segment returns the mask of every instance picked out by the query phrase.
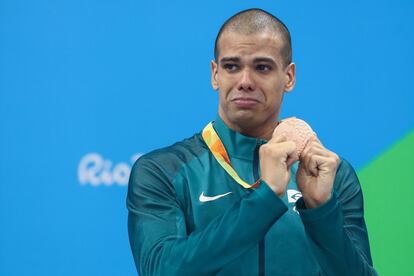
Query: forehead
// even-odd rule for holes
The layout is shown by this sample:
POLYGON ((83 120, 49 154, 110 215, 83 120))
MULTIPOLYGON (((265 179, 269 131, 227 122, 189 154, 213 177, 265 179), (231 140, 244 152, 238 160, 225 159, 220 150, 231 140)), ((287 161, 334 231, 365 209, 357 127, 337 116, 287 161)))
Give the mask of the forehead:
POLYGON ((281 49, 283 46, 283 42, 279 35, 278 35, 273 32, 264 32, 252 34, 241 34, 233 31, 223 32, 218 42, 218 46, 219 52, 218 60, 224 57, 231 56, 237 56, 243 58, 253 58, 259 56, 270 56, 277 60, 281 60, 281 49))

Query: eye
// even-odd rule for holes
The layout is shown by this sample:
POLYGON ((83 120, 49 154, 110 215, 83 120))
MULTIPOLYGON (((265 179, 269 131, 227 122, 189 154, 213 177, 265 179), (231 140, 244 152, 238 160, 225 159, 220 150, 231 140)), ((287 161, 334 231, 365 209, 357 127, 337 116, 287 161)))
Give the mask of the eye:
POLYGON ((264 64, 259 64, 256 66, 256 70, 259 71, 263 72, 267 72, 272 70, 272 67, 268 65, 264 64))
POLYGON ((226 71, 231 72, 237 71, 239 68, 237 64, 229 63, 227 63, 223 65, 223 67, 226 71))

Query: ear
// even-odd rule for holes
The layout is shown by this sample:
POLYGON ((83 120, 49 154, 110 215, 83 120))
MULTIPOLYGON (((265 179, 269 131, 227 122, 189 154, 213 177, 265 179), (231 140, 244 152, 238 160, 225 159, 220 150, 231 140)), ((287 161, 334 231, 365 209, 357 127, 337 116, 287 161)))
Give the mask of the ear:
POLYGON ((285 91, 288 92, 292 91, 295 85, 296 81, 296 67, 294 63, 291 63, 287 66, 286 71, 286 78, 285 91))
POLYGON ((218 90, 219 86, 218 87, 217 74, 218 66, 216 62, 213 59, 211 62, 211 83, 214 90, 218 90))

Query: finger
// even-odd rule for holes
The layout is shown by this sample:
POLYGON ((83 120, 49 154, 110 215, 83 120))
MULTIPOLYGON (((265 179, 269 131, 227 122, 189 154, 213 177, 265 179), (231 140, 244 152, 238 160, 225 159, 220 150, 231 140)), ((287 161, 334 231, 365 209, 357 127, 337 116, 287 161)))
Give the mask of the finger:
POLYGON ((297 147, 295 142, 291 141, 287 141, 282 143, 281 144, 284 149, 283 149, 286 153, 286 161, 289 166, 290 163, 290 165, 292 164, 299 159, 297 153, 297 147))
POLYGON ((290 169, 290 168, 298 159, 296 154, 293 154, 289 156, 286 162, 288 168, 290 169))
POLYGON ((300 154, 299 159, 300 163, 299 163, 302 168, 303 168, 307 175, 312 175, 312 174, 308 168, 309 159, 311 155, 307 154, 308 151, 309 153, 309 149, 307 149, 305 153, 305 150, 300 154))
POLYGON ((319 175, 319 165, 318 160, 319 162, 319 156, 316 156, 314 155, 309 158, 307 164, 306 162, 306 167, 307 167, 310 174, 316 177, 319 175))
POLYGON ((286 141, 277 144, 278 149, 285 153, 284 154, 287 166, 290 167, 294 162, 298 160, 297 151, 296 153, 297 146, 296 148, 296 143, 292 141, 286 141))
POLYGON ((311 149, 316 148, 325 149, 322 144, 321 144, 319 140, 314 140, 318 138, 316 138, 310 137, 306 142, 304 147, 302 151, 303 154, 303 152, 307 152, 311 149))
POLYGON ((317 176, 318 174, 318 170, 317 165, 315 168, 315 157, 327 155, 326 151, 324 149, 318 148, 314 145, 309 145, 302 153, 300 157, 301 162, 309 175, 317 176))
POLYGON ((312 155, 311 153, 312 147, 313 146, 309 143, 307 143, 305 147, 300 154, 299 159, 302 164, 308 175, 312 174, 311 173, 309 170, 308 166, 309 160, 312 155))
POLYGON ((274 136, 267 142, 269 143, 279 143, 287 141, 287 140, 286 136, 282 134, 282 135, 274 136))
POLYGON ((302 171, 300 170, 305 171, 303 172, 307 175, 305 176, 312 176, 312 174, 308 171, 306 167, 302 161, 300 161, 298 167, 298 171, 302 171))
POLYGON ((334 162, 332 158, 330 157, 321 156, 317 155, 313 155, 308 164, 309 168, 310 171, 316 176, 318 176, 320 172, 329 172, 333 170, 334 166, 333 167, 334 162))
POLYGON ((324 148, 324 147, 318 139, 317 141, 317 138, 310 137, 307 141, 305 145, 305 147, 307 146, 311 147, 315 147, 324 148))
POLYGON ((319 139, 316 134, 317 133, 313 133, 309 138, 310 141, 315 141, 322 145, 321 141, 319 139))
POLYGON ((311 156, 314 155, 318 155, 327 157, 331 157, 332 156, 332 152, 324 148, 318 147, 315 146, 315 147, 308 148, 310 149, 306 152, 306 154, 311 156))
POLYGON ((298 158, 296 153, 296 145, 293 141, 289 141, 279 142, 274 141, 270 142, 270 140, 268 143, 260 147, 260 154, 272 156, 276 158, 281 158, 280 160, 286 163, 286 164, 295 162, 298 158))
POLYGON ((334 153, 325 148, 320 142, 321 141, 317 140, 310 139, 305 145, 305 146, 300 155, 317 154, 319 154, 325 156, 330 156, 334 154, 334 153))

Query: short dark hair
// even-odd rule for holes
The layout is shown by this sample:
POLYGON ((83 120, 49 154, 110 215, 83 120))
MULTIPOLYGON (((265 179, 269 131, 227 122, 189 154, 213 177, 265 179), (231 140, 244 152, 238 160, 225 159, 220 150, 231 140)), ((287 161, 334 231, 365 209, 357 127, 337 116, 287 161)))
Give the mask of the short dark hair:
POLYGON ((265 31, 269 31, 276 32, 282 39, 284 44, 281 50, 281 54, 285 66, 289 65, 292 61, 292 49, 290 32, 284 23, 279 19, 270 13, 261 9, 254 8, 241 11, 231 17, 224 22, 219 31, 215 41, 214 53, 214 57, 217 63, 218 61, 219 50, 218 43, 220 38, 225 31, 231 31, 247 35, 254 34, 265 31))

